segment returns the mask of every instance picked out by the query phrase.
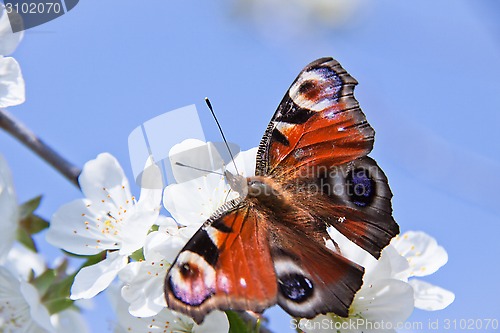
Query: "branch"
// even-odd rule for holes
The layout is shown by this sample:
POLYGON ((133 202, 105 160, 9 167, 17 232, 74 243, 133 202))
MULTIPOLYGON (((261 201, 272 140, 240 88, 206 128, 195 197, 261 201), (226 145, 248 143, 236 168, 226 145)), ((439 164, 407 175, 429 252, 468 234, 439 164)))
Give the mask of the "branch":
POLYGON ((66 160, 34 134, 34 133, 18 120, 16 119, 5 110, 0 109, 0 127, 13 136, 57 170, 68 180, 79 189, 78 177, 81 171, 80 169, 66 160))

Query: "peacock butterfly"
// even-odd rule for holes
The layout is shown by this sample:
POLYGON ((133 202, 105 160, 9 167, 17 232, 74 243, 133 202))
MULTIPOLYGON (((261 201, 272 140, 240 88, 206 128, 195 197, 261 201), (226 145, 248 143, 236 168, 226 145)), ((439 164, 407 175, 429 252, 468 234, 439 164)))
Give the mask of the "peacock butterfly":
POLYGON ((271 120, 260 143, 257 154, 255 176, 246 178, 225 172, 232 189, 240 193, 239 197, 224 204, 207 220, 182 249, 167 273, 164 286, 166 301, 170 309, 189 315, 199 324, 212 309, 261 312, 277 303, 292 316, 310 318, 319 314, 332 312, 346 318, 355 294, 361 287, 364 268, 344 257, 338 245, 332 251, 325 246, 325 239, 329 239, 326 229, 330 225, 377 259, 381 251, 400 230, 392 216, 391 193, 386 177, 374 160, 366 156, 373 147, 374 131, 368 123, 353 94, 357 81, 344 70, 338 62, 331 58, 322 58, 311 63, 302 70, 289 89, 271 120))

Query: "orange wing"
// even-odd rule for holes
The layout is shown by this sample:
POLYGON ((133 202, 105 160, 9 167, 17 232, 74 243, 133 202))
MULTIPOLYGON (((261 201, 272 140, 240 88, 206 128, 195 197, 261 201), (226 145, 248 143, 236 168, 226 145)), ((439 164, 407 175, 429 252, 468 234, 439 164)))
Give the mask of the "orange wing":
POLYGON ((267 227, 268 223, 244 202, 231 201, 219 209, 190 240, 179 254, 167 274, 165 285, 165 294, 167 302, 169 308, 189 315, 198 323, 202 322, 205 315, 215 309, 260 312, 277 302, 277 288, 276 277, 270 252, 267 227))
POLYGON ((289 178, 299 177, 302 173, 308 171, 302 169, 325 165, 329 167, 333 165, 339 165, 353 160, 369 153, 373 147, 374 131, 368 123, 353 94, 354 87, 358 82, 344 70, 339 63, 331 58, 323 58, 315 61, 305 67, 292 84, 279 106, 271 121, 259 146, 257 157, 256 174, 276 177, 285 176, 289 178))

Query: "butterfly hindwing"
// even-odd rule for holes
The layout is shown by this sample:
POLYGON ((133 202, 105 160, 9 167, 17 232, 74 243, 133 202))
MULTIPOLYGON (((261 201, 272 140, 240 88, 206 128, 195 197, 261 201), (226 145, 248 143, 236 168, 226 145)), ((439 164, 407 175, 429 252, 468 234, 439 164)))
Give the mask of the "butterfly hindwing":
POLYGON ((306 195, 316 202, 309 206, 311 211, 321 223, 333 226, 348 238, 376 258, 379 258, 382 249, 386 247, 392 238, 399 233, 399 227, 392 216, 392 207, 391 203, 392 193, 388 184, 387 178, 375 161, 369 157, 363 157, 353 161, 331 169, 329 174, 321 176, 315 180, 309 179, 303 180, 309 183, 310 192, 306 195))
POLYGON ((231 201, 224 206, 200 228, 181 251, 168 272, 165 282, 165 292, 167 303, 170 309, 179 311, 189 315, 198 323, 202 322, 205 315, 214 309, 225 310, 248 310, 259 312, 276 303, 277 292, 276 277, 274 272, 267 234, 267 222, 257 215, 257 212, 244 203, 236 201, 231 201))
POLYGON ((340 253, 331 251, 326 247, 323 239, 319 239, 305 229, 296 225, 292 227, 279 227, 279 235, 275 236, 271 251, 278 284, 278 304, 293 316, 298 317, 312 318, 322 313, 335 313, 340 316, 347 317, 349 308, 356 293, 362 285, 363 268, 343 257, 340 253))

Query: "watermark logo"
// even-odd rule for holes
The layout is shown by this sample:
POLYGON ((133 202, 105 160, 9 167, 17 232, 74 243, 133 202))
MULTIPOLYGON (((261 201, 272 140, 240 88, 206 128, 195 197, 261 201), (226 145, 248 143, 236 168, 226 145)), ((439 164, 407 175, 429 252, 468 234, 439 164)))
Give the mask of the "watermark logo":
MULTIPOLYGON (((145 188, 161 188, 169 184, 185 182, 212 173, 221 172, 231 161, 231 156, 235 156, 239 151, 239 145, 228 143, 230 152, 224 142, 210 142, 199 146, 200 141, 205 142, 205 135, 195 105, 190 105, 163 114, 146 121, 131 132, 128 139, 129 154, 135 181, 138 186, 145 188), (177 149, 176 145, 186 140, 196 141, 190 149, 177 149), (150 180, 156 178, 158 168, 161 174, 161 179, 154 182, 150 180)), ((184 148, 188 146, 185 141, 184 148)))
POLYGON ((48 22, 61 16, 73 9, 78 4, 79 0, 4 0, 5 9, 8 15, 11 27, 14 33, 32 28, 48 22))

